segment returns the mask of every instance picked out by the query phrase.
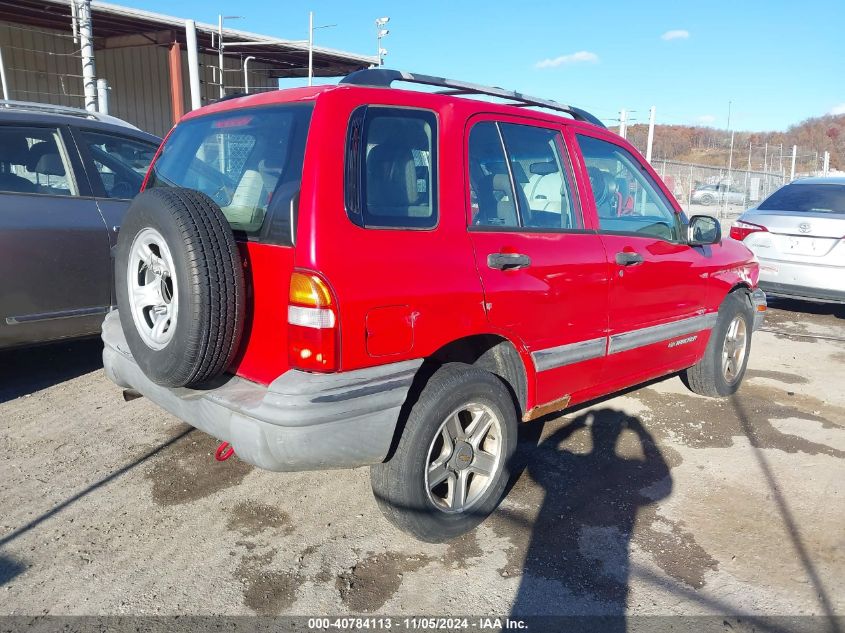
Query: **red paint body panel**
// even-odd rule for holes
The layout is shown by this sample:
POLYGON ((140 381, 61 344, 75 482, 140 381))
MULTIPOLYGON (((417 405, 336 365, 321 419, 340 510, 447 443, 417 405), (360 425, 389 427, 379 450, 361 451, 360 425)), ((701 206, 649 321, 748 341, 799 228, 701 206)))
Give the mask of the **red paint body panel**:
MULTIPOLYGON (((574 133, 589 134, 619 144, 639 158, 637 150, 614 134, 554 115, 463 98, 410 91, 344 85, 276 91, 222 102, 185 115, 184 120, 210 113, 287 102, 315 100, 302 174, 295 248, 249 243, 241 244, 248 286, 248 317, 239 359, 233 369, 246 378, 266 385, 289 368, 287 349, 287 304, 290 275, 294 268, 319 272, 336 296, 340 347, 340 372, 429 356, 455 340, 478 334, 493 334, 509 340, 521 355, 527 379, 527 409, 571 394, 573 404, 692 365, 702 354, 709 334, 705 332, 692 343, 668 351, 664 343, 538 372, 530 353, 716 310, 727 293, 738 284, 756 288, 758 266, 747 248, 731 239, 710 247, 694 248, 649 238, 600 234, 586 169, 575 142, 574 133), (586 233, 471 231, 466 141, 473 117, 533 124, 560 129, 572 163, 573 197, 579 199, 586 233), (437 114, 439 224, 431 230, 363 229, 349 221, 344 204, 344 163, 348 120, 355 107, 376 104, 427 109, 437 114), (526 253, 533 259, 530 268, 517 271, 495 271, 486 265, 486 255, 497 252, 526 253), (620 277, 614 254, 628 248, 645 255, 646 263, 620 277)), ((640 161, 680 214, 678 205, 652 168, 640 161)))

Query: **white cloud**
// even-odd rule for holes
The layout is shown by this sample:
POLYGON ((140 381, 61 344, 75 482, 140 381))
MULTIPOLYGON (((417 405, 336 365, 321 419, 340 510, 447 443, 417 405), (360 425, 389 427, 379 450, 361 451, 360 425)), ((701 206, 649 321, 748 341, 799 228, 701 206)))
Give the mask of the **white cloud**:
POLYGON ((597 63, 599 60, 598 56, 594 53, 586 51, 580 51, 571 54, 559 56, 555 58, 549 58, 541 60, 535 64, 535 68, 553 68, 565 65, 569 65, 581 63, 597 63))
POLYGON ((676 30, 671 30, 667 31, 661 35, 661 39, 668 41, 670 40, 683 39, 688 39, 690 35, 689 31, 681 29, 676 30))
POLYGON ((713 124, 716 120, 715 116, 711 114, 706 114, 697 117, 696 122, 707 125, 713 124))
POLYGON ((840 115, 845 114, 845 103, 841 103, 835 106, 827 113, 830 115, 840 115))

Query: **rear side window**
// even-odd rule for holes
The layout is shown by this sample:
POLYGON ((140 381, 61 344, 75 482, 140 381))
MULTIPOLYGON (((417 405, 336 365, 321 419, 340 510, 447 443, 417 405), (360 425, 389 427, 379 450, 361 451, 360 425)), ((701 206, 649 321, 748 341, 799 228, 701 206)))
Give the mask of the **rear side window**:
POLYGON ((790 184, 778 190, 758 206, 759 210, 776 210, 800 212, 816 212, 845 213, 845 185, 829 184, 790 184))
POLYGON ((308 128, 313 108, 312 104, 295 104, 261 108, 243 109, 191 119, 177 126, 164 146, 150 173, 147 187, 172 186, 191 188, 207 194, 219 205, 233 230, 249 238, 284 245, 292 245, 308 128))
POLYGON ((350 121, 347 139, 345 179, 345 202, 348 216, 354 223, 367 228, 409 228, 424 229, 433 228, 437 223, 436 141, 437 123, 434 113, 427 111, 397 108, 363 106, 354 111, 350 121))
POLYGON ((78 195, 67 155, 59 131, 55 128, 0 126, 0 192, 27 193, 67 196, 78 195))

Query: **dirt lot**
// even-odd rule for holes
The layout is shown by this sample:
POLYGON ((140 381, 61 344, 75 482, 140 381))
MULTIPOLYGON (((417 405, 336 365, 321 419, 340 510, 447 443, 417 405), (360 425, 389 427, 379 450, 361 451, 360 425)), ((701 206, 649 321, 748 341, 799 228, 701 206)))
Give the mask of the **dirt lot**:
POLYGON ((383 521, 370 493, 367 470, 289 474, 262 472, 234 459, 222 464, 213 460, 215 440, 184 425, 143 399, 127 403, 102 374, 97 341, 0 353, 0 614, 340 614, 349 612, 402 614, 539 613, 596 614, 845 614, 845 309, 786 302, 771 310, 766 329, 755 336, 748 377, 738 396, 721 402, 691 395, 674 377, 522 429, 521 457, 528 465, 497 513, 474 533, 448 545, 421 545, 383 521))

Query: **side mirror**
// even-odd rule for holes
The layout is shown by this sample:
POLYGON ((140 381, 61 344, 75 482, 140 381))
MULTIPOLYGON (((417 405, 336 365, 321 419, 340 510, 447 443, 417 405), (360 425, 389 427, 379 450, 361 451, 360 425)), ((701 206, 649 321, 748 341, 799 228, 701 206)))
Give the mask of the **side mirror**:
POLYGON ((715 244, 721 242, 721 224, 716 218, 706 215, 695 215, 690 218, 687 230, 687 244, 691 246, 701 246, 715 244))

